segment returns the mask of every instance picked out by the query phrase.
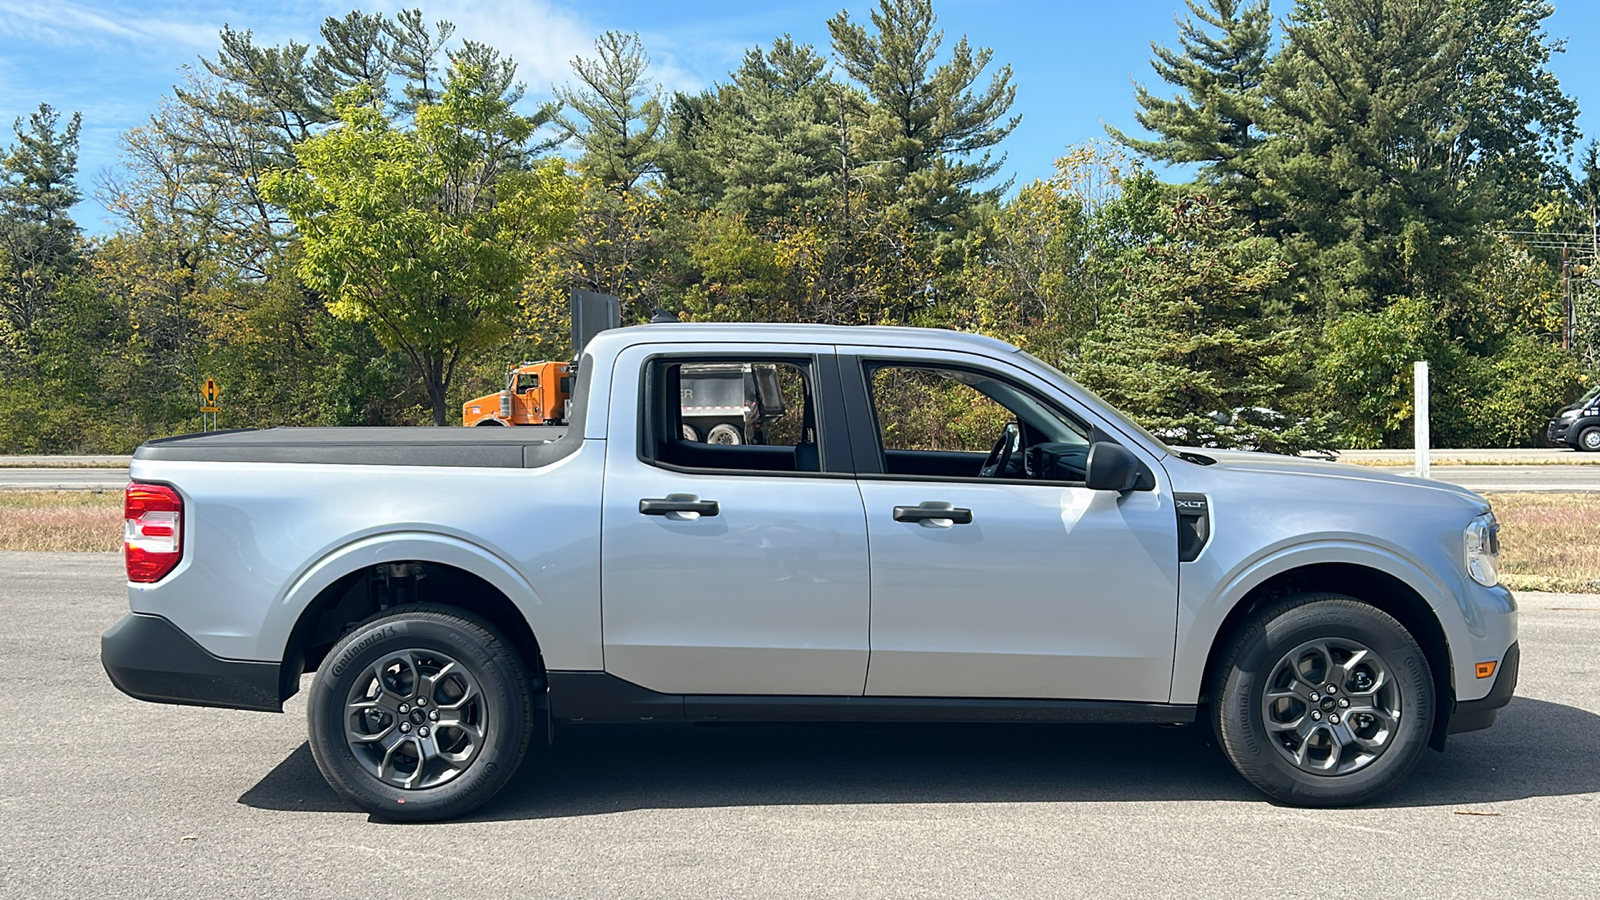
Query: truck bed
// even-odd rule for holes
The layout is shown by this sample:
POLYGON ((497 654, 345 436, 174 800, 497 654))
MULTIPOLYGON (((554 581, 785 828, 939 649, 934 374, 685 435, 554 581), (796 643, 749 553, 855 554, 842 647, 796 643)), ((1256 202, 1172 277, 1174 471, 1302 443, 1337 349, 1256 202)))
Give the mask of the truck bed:
POLYGON ((294 463, 361 465, 503 468, 534 468, 550 464, 571 452, 582 440, 577 431, 571 440, 565 440, 569 426, 529 426, 492 428, 376 427, 286 427, 261 430, 242 430, 178 436, 148 441, 136 450, 134 460, 294 463))

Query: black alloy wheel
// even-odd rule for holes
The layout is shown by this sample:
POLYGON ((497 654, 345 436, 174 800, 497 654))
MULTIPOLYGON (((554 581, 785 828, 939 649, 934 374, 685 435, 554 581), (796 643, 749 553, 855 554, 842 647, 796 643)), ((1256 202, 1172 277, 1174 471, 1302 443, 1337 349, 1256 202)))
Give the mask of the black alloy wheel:
POLYGON ((1435 687, 1427 659, 1413 636, 1393 617, 1352 597, 1320 592, 1286 598, 1259 612, 1233 641, 1214 675, 1211 691, 1213 724, 1224 753, 1248 782, 1280 802, 1302 806, 1347 806, 1369 801, 1394 787, 1415 765, 1428 742, 1436 713, 1435 687))
POLYGON ((514 648, 490 624, 460 609, 428 604, 410 604, 387 610, 354 627, 330 652, 314 679, 308 702, 310 745, 317 765, 331 786, 341 795, 379 818, 404 821, 430 821, 460 816, 492 797, 517 769, 529 745, 534 712, 525 666, 514 648))

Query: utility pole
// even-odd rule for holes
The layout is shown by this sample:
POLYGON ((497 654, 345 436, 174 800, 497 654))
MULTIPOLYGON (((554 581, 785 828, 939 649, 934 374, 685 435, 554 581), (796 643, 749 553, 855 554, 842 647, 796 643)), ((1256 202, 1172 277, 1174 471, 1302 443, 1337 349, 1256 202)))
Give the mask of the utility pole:
POLYGON ((1569 256, 1569 247, 1564 240, 1562 248, 1562 290, 1563 306, 1562 345, 1563 349, 1570 352, 1572 348, 1575 329, 1575 307, 1572 293, 1571 264, 1569 256))

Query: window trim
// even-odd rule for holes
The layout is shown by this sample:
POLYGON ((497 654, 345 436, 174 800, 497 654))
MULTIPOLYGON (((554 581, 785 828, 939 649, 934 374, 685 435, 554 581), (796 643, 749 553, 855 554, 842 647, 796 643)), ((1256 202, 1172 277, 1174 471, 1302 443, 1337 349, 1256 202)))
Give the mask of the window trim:
POLYGON ((836 357, 831 353, 789 353, 766 351, 751 353, 728 350, 707 351, 675 348, 650 353, 640 363, 635 453, 639 462, 647 466, 689 475, 751 476, 797 478, 854 478, 851 447, 845 420, 839 413, 843 396, 836 357), (772 363, 794 365, 809 379, 815 416, 819 462, 818 471, 785 471, 687 466, 656 459, 651 450, 657 424, 652 421, 658 373, 668 364, 691 364, 699 362, 772 363))
POLYGON ((1022 478, 904 474, 887 473, 883 443, 871 390, 868 371, 891 367, 957 370, 1003 380, 1055 413, 1076 423, 1088 432, 1091 444, 1103 441, 1115 443, 1102 429, 1070 411, 1016 375, 999 372, 979 364, 952 361, 941 358, 921 358, 886 356, 881 353, 841 353, 836 360, 841 369, 848 367, 853 374, 841 378, 846 394, 846 404, 852 436, 857 430, 870 435, 870 441, 854 441, 857 478, 870 480, 939 483, 1029 485, 1059 487, 1086 487, 1086 481, 1047 480, 1022 478))

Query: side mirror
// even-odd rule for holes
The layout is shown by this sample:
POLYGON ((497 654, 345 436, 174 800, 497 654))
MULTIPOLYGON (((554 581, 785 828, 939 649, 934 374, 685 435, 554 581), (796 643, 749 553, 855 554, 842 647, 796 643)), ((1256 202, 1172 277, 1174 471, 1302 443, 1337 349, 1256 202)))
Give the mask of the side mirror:
POLYGON ((1120 445, 1112 442, 1098 442, 1091 445, 1086 462, 1086 484, 1089 489, 1121 492, 1153 490, 1156 486, 1154 476, 1142 461, 1120 445))

